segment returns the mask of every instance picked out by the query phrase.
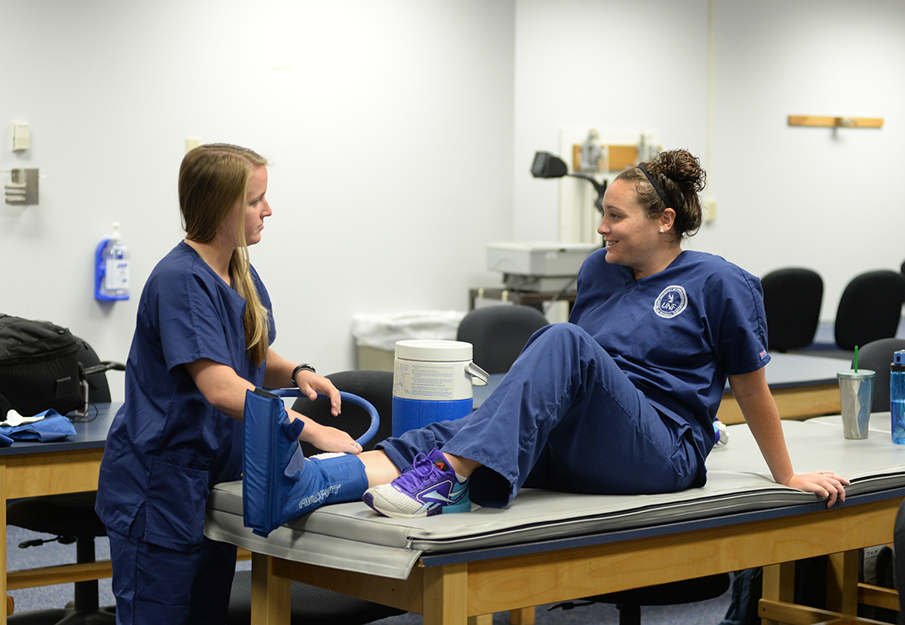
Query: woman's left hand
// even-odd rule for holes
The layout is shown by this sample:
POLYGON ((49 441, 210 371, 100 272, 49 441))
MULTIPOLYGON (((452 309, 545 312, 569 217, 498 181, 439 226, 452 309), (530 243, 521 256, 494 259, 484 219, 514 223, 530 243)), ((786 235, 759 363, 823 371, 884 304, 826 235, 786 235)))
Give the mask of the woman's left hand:
POLYGON ((311 400, 314 401, 319 393, 329 397, 331 404, 331 415, 338 416, 341 411, 341 400, 339 392, 328 378, 317 374, 311 371, 303 370, 298 373, 296 380, 300 392, 311 400))
POLYGON ((328 452, 338 452, 356 454, 361 453, 362 449, 360 445, 354 441, 350 435, 344 431, 312 422, 307 424, 303 431, 301 438, 305 440, 321 451, 328 452))
POLYGON ((785 485, 801 490, 814 493, 828 498, 827 507, 831 507, 838 500, 845 501, 845 491, 844 486, 850 484, 849 480, 836 474, 828 469, 805 474, 795 474, 785 485))

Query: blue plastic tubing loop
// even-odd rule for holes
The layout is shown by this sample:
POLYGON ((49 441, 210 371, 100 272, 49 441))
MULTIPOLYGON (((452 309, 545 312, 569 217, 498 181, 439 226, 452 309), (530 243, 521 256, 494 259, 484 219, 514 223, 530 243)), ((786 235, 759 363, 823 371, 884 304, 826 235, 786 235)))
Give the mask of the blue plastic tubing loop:
MULTIPOLYGON (((356 395, 342 391, 340 391, 340 396, 343 402, 348 402, 360 406, 367 412, 370 417, 371 421, 369 426, 365 433, 356 440, 359 445, 364 446, 376 433, 380 424, 380 418, 375 407, 368 401, 356 395)), ((297 388, 285 388, 281 389, 272 389, 267 391, 279 397, 301 397, 303 393, 297 388)), ((323 398, 325 395, 319 394, 323 398)))

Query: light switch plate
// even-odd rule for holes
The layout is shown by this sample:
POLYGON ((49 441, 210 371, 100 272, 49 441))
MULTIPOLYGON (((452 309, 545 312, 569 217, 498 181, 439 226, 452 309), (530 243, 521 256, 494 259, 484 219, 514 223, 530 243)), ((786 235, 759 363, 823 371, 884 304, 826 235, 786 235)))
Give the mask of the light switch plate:
POLYGON ((30 147, 30 128, 28 123, 16 122, 10 123, 11 150, 12 152, 28 150, 30 147))

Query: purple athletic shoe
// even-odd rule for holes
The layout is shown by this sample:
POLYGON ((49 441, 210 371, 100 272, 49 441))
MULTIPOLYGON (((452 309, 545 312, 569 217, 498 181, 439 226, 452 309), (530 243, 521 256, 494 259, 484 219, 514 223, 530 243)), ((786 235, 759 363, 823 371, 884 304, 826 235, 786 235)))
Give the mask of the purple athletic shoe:
POLYGON ((471 504, 468 493, 468 480, 460 482, 454 471, 440 451, 434 449, 428 455, 418 454, 413 465, 405 469, 402 475, 389 484, 380 485, 369 489, 364 493, 362 500, 380 514, 390 517, 421 517, 447 513, 467 512, 471 511, 471 504))

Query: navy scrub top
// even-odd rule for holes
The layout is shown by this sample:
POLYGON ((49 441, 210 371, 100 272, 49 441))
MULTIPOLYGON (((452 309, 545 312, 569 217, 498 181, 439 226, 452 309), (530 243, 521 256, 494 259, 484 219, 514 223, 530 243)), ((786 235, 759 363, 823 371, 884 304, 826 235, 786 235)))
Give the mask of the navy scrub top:
MULTIPOLYGON (((107 527, 126 536, 140 511, 144 506, 144 541, 173 549, 192 547, 202 543, 205 504, 212 487, 219 482, 240 479, 242 468, 242 424, 213 407, 200 393, 184 365, 203 358, 232 367, 238 375, 257 387, 263 384, 265 365, 255 366, 247 356, 243 318, 246 301, 225 283, 189 245, 181 241, 153 270, 142 292, 125 379, 125 401, 112 422, 100 470, 96 511, 107 527)), ((250 269, 261 300, 272 318, 271 301, 254 268, 250 269)), ((272 344, 276 332, 271 322, 269 339, 272 344)))
POLYGON ((595 252, 583 263, 578 280, 578 295, 569 320, 587 330, 659 412, 678 423, 691 425, 697 451, 702 463, 714 445, 713 424, 726 386, 727 376, 749 373, 764 367, 770 360, 767 350, 767 330, 760 279, 718 256, 698 251, 683 251, 665 270, 640 280, 634 280, 631 268, 607 263, 604 249, 595 252))

